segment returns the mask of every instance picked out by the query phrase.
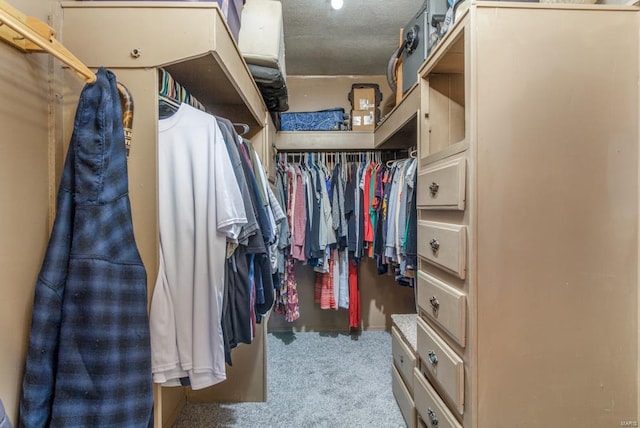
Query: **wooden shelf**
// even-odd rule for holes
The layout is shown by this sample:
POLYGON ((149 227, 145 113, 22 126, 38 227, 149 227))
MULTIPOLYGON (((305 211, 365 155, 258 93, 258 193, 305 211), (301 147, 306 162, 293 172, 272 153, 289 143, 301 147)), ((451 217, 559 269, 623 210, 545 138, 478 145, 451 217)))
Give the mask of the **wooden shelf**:
POLYGON ((420 103, 420 92, 419 85, 415 84, 407 93, 402 100, 384 119, 376 129, 374 135, 374 145, 376 149, 387 149, 408 148, 417 144, 417 125, 416 116, 420 103))
POLYGON ((222 115, 235 122, 246 123, 251 128, 251 136, 264 127, 266 106, 216 3, 206 2, 139 1, 133 2, 109 1, 68 1, 62 3, 64 30, 63 34, 65 45, 87 65, 94 68, 107 64, 112 69, 148 68, 163 67, 213 113, 222 115))
POLYGON ((275 145, 277 150, 282 151, 321 151, 325 150, 329 151, 344 150, 374 150, 374 132, 342 131, 281 131, 276 136, 275 145))
POLYGON ((464 58, 465 52, 464 39, 464 34, 468 17, 468 11, 465 11, 457 20, 453 27, 436 46, 425 62, 420 68, 418 73, 421 77, 431 73, 438 74, 464 74, 464 58))
POLYGON ((340 131, 283 131, 278 133, 276 137, 276 148, 281 151, 363 150, 408 148, 417 144, 417 123, 416 116, 420 101, 419 102, 420 87, 416 84, 382 122, 374 132, 340 131))

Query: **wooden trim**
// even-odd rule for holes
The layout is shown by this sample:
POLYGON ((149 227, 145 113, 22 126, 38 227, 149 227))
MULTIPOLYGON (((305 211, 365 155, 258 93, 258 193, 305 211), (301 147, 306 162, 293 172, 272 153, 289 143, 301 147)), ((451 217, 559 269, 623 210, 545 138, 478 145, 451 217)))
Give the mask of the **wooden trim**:
MULTIPOLYGON (((420 90, 419 85, 417 82, 407 93, 400 103, 390 112, 375 130, 374 135, 374 147, 381 149, 386 148, 387 143, 392 143, 393 137, 404 131, 410 131, 417 126, 415 119, 420 102, 420 90)), ((403 141, 404 146, 408 147, 418 144, 415 138, 413 141, 403 141)))
POLYGON ((492 1, 476 1, 471 4, 472 7, 474 5, 479 8, 498 8, 521 9, 527 9, 574 10, 593 10, 604 11, 608 10, 619 11, 623 10, 634 11, 637 9, 624 4, 620 5, 614 4, 593 4, 571 3, 546 3, 524 2, 501 2, 497 4, 492 1))
POLYGON ((283 131, 276 134, 276 138, 275 145, 278 151, 319 151, 323 150, 332 151, 343 151, 374 150, 374 132, 344 131, 283 131))

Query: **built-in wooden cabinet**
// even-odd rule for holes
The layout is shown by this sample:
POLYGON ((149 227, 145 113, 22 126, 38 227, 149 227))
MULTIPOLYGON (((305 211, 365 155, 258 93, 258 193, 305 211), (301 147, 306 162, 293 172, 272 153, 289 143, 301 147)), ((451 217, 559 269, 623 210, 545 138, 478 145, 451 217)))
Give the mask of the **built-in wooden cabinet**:
POLYGON ((638 423, 638 272, 639 54, 638 9, 619 6, 473 2, 420 68, 418 210, 418 353, 419 367, 414 372, 414 400, 421 427, 505 428, 532 426, 612 427, 638 423))

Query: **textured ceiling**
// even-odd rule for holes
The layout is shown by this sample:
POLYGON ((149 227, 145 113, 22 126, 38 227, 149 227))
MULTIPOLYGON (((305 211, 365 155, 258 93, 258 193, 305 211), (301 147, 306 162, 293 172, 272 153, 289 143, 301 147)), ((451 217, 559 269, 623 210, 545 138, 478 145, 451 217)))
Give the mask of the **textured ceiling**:
POLYGON ((333 10, 330 5, 330 0, 280 0, 283 7, 286 70, 288 75, 385 75, 388 61, 398 45, 400 29, 404 27, 419 10, 424 0, 345 0, 342 10, 333 10))

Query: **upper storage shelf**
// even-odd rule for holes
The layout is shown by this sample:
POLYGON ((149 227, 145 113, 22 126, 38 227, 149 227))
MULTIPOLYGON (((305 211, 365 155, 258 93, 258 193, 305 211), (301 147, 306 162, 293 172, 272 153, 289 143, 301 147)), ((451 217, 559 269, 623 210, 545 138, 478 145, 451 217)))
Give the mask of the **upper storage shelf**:
POLYGON ((111 1, 68 1, 62 3, 62 35, 65 45, 72 51, 89 67, 105 66, 109 68, 148 68, 163 67, 213 113, 223 115, 233 121, 248 124, 253 133, 264 127, 267 109, 216 2, 204 2, 137 1, 133 2, 111 1))
POLYGON ((321 151, 326 150, 330 151, 349 150, 374 150, 373 140, 375 135, 371 132, 343 131, 283 131, 276 134, 275 148, 280 151, 321 151))
POLYGON ((341 131, 286 131, 278 133, 276 139, 276 148, 281 151, 330 150, 370 150, 379 149, 384 150, 405 149, 417 145, 417 123, 416 116, 420 101, 419 100, 420 90, 419 85, 415 85, 373 132, 341 131))
POLYGON ((464 149, 467 145, 469 128, 469 113, 466 108, 467 100, 470 95, 468 48, 470 41, 468 27, 468 11, 464 11, 451 29, 436 46, 418 72, 420 88, 420 116, 418 121, 420 128, 419 149, 420 167, 423 168, 437 156, 447 156, 464 149))
POLYGON ((374 137, 374 144, 377 149, 389 149, 408 148, 417 145, 417 123, 416 116, 420 101, 420 92, 419 85, 415 84, 407 93, 402 100, 384 119, 375 130, 374 137))

